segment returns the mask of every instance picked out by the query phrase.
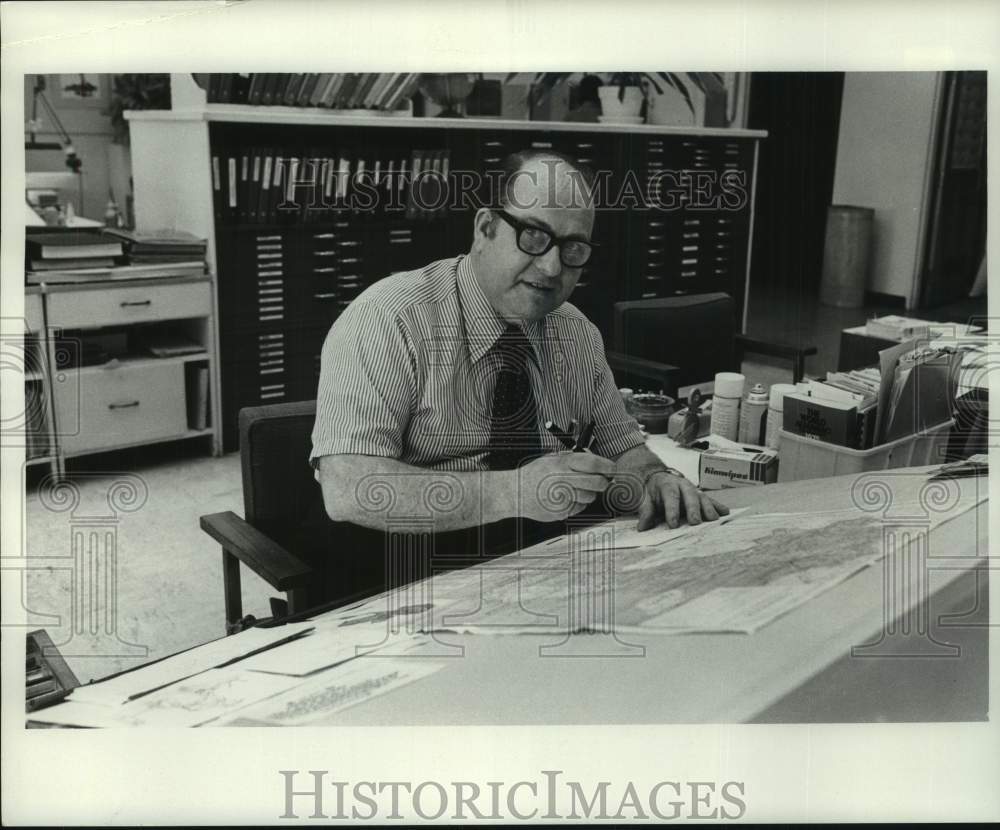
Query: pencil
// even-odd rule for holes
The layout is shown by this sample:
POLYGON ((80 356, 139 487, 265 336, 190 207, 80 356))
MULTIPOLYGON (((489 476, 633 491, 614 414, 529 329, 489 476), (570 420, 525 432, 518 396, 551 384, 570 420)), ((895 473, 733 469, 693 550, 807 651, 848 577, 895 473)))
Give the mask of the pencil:
POLYGON ((592 439, 594 430, 596 426, 596 422, 592 420, 586 425, 576 444, 573 448, 573 451, 578 452, 583 452, 588 449, 592 439))

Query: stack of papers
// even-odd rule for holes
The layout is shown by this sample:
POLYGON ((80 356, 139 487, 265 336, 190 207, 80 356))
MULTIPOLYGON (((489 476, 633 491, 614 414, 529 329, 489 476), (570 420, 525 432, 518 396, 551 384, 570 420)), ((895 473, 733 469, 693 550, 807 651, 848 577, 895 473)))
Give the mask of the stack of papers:
POLYGON ((873 318, 866 323, 865 330, 866 334, 873 337, 879 337, 884 339, 899 340, 928 337, 930 333, 930 322, 918 319, 895 315, 873 318))

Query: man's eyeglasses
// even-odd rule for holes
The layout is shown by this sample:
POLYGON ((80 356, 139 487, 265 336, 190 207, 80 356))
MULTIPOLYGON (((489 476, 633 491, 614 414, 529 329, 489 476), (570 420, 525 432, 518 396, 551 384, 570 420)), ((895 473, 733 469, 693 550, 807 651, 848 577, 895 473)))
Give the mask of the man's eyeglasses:
POLYGON ((559 246, 559 257, 564 266, 574 268, 583 267, 590 259, 593 251, 594 243, 572 238, 560 238, 542 228, 522 222, 501 209, 492 211, 500 217, 515 230, 517 247, 523 252, 533 256, 542 256, 555 246, 559 246))

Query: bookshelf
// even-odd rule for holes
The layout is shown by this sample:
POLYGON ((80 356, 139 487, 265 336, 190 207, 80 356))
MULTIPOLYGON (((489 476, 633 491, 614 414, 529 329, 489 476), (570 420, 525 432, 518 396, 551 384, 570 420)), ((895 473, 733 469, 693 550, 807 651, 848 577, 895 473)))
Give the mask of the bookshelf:
POLYGON ((734 296, 740 316, 746 313, 758 144, 767 134, 761 131, 501 120, 494 118, 431 119, 378 115, 344 115, 319 108, 259 107, 232 104, 192 105, 187 110, 129 112, 137 221, 140 227, 175 227, 208 238, 218 315, 221 414, 224 450, 237 448, 236 419, 240 407, 314 398, 322 339, 341 310, 367 285, 390 274, 468 250, 474 208, 410 211, 412 183, 399 170, 413 171, 415 159, 433 166, 455 192, 461 191, 460 172, 496 169, 506 154, 525 147, 553 148, 607 172, 608 197, 631 193, 630 209, 599 211, 594 237, 601 243, 571 299, 608 337, 614 301, 724 290, 734 296), (277 211, 254 182, 255 158, 261 183, 266 158, 316 159, 315 192, 334 194, 326 210, 310 211, 302 198, 297 211, 277 211), (386 193, 403 180, 398 208, 357 209, 337 183, 344 172, 351 188, 360 171, 386 193), (720 198, 719 181, 738 184, 720 198), (659 182, 653 207, 642 207, 659 182), (235 172, 235 189, 228 188, 229 173, 235 172))
POLYGON ((220 412, 217 397, 211 391, 217 387, 217 371, 214 296, 211 277, 186 275, 139 279, 102 280, 72 283, 43 283, 26 288, 26 306, 37 310, 28 320, 35 319, 43 353, 36 368, 25 372, 25 384, 38 383, 43 386, 47 433, 47 452, 27 463, 49 463, 54 474, 64 474, 67 459, 168 441, 202 439, 215 455, 221 452, 220 412))

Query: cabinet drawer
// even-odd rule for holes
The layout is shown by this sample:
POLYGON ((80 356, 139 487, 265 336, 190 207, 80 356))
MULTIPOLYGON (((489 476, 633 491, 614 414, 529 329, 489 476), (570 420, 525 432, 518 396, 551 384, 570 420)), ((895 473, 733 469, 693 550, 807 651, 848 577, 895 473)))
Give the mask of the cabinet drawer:
POLYGON ((78 383, 57 384, 55 388, 55 408, 63 451, 70 454, 148 441, 180 435, 187 430, 183 363, 176 361, 164 362, 142 361, 113 368, 89 367, 77 370, 78 383))
POLYGON ((141 286, 62 292, 53 293, 49 298, 49 325, 58 328, 78 328, 114 325, 189 317, 208 316, 211 310, 210 283, 205 282, 141 286))

